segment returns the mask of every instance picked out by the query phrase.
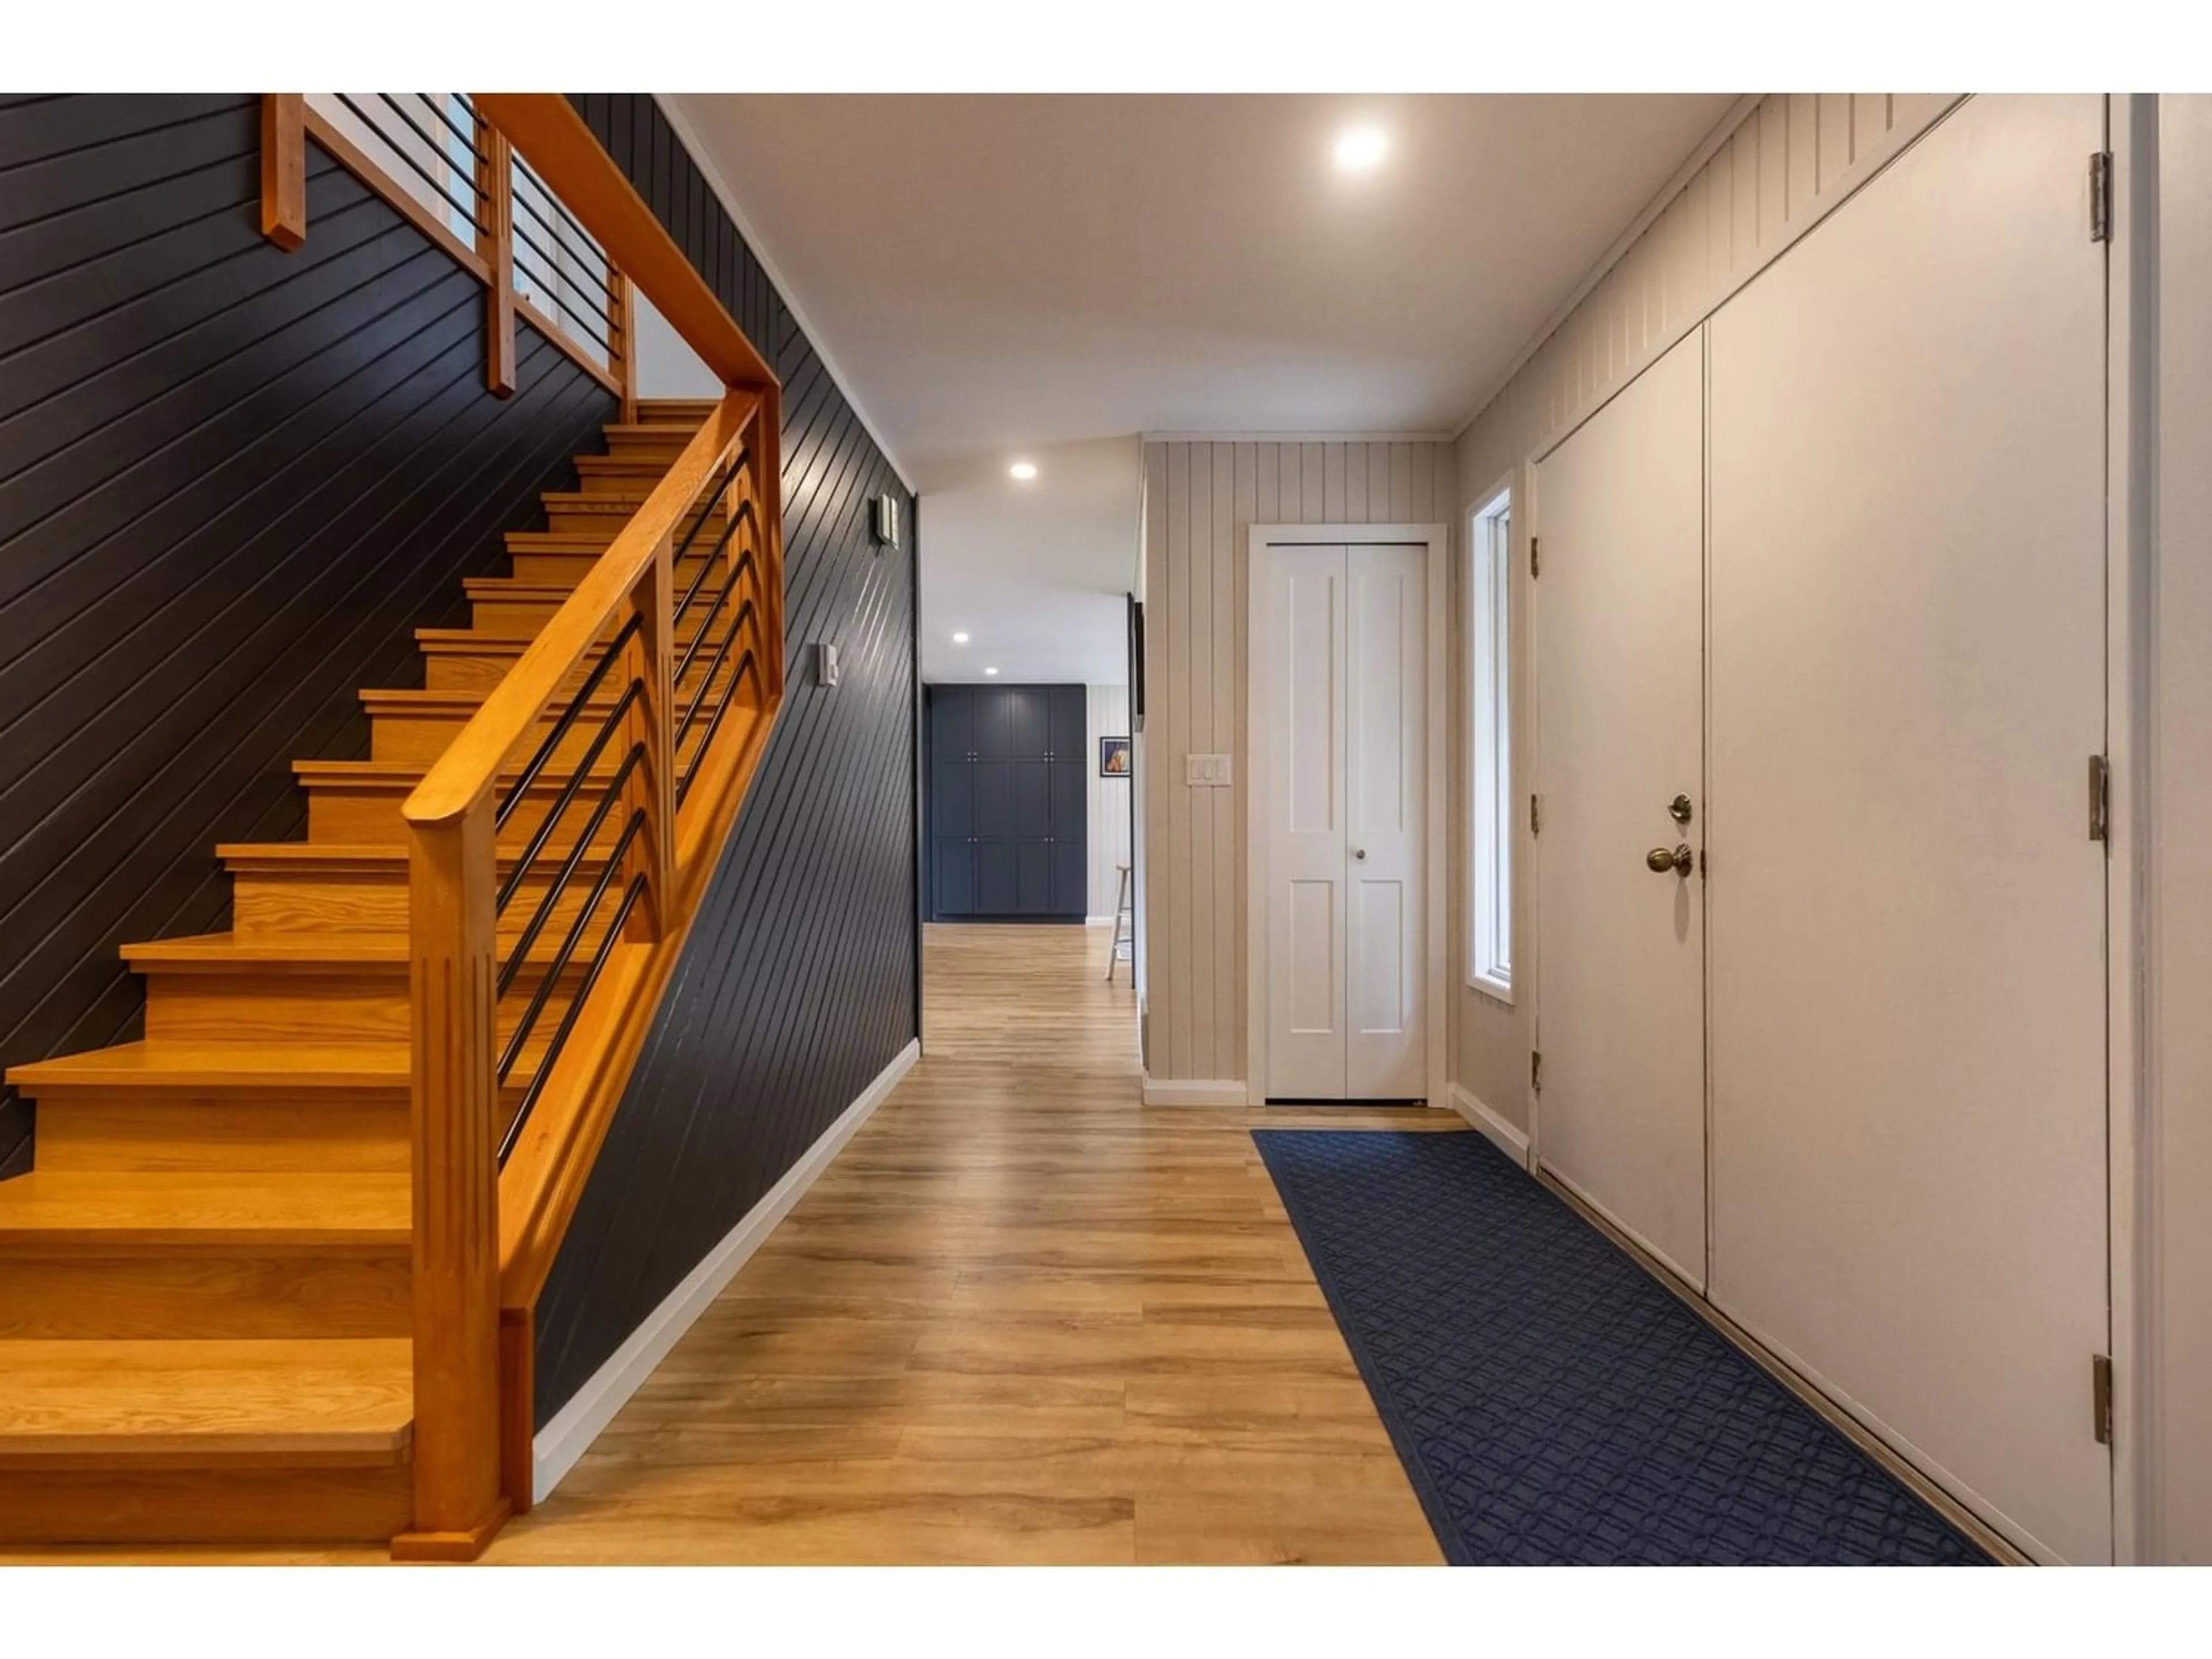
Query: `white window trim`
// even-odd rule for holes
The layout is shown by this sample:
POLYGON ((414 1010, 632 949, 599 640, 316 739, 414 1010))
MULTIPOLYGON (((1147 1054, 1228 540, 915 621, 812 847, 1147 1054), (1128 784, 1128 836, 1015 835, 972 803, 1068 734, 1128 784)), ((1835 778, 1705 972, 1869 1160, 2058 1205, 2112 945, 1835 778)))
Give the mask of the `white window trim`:
POLYGON ((1512 979, 1511 645, 1510 561, 1513 483, 1510 476, 1484 494, 1468 514, 1464 617, 1468 672, 1469 822, 1465 976, 1469 988, 1510 1006, 1515 1001, 1512 979))

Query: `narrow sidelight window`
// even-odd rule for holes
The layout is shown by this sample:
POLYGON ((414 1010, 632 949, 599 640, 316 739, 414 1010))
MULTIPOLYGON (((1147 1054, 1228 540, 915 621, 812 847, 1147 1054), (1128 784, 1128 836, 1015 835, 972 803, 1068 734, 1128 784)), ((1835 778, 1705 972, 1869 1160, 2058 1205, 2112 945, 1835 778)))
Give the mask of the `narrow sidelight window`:
POLYGON ((1510 542, 1510 488, 1499 490, 1470 515, 1467 590, 1467 630, 1469 670, 1471 812, 1468 979, 1470 986, 1511 1000, 1511 799, 1508 571, 1510 542))

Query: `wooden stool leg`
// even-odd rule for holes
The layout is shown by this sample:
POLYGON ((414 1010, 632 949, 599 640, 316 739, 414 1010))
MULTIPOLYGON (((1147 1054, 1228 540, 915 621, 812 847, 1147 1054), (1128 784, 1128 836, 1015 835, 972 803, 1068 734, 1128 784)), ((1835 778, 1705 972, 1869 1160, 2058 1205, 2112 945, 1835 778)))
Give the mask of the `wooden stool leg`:
POLYGON ((1110 986, 1114 981, 1115 968, 1118 960, 1118 949, 1123 935, 1123 918, 1129 914, 1129 885, 1132 872, 1125 866, 1120 869, 1113 927, 1109 940, 1109 963, 1105 981, 1110 986))

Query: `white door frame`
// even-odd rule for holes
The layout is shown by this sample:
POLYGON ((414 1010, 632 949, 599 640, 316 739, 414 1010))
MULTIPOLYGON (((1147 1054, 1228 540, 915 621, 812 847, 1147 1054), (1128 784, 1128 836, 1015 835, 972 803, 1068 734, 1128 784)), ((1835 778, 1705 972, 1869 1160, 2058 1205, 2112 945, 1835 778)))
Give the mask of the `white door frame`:
POLYGON ((1426 548, 1426 848, 1425 859, 1425 1071, 1429 1106, 1447 1109, 1446 1003, 1449 943, 1446 806, 1450 794, 1446 733, 1449 718, 1447 657, 1449 526, 1441 524, 1250 524, 1245 601, 1248 631, 1248 714, 1244 739, 1248 872, 1245 892, 1248 969, 1246 1102, 1254 1107, 1266 1104, 1269 952, 1266 901, 1270 843, 1266 812, 1269 720, 1275 712, 1259 691, 1271 684, 1273 646, 1262 600, 1270 548, 1278 545, 1364 545, 1424 544, 1426 548))

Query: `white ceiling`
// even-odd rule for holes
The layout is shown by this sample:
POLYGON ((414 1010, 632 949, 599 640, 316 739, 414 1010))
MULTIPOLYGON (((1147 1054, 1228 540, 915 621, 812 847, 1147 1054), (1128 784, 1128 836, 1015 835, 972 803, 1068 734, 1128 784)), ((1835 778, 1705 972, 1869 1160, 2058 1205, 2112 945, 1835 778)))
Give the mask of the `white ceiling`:
POLYGON ((1122 679, 1121 592, 1134 582, 1140 432, 1450 433, 1729 107, 1729 96, 797 96, 687 94, 667 99, 849 394, 921 496, 923 677, 976 680, 988 662, 1009 680, 1122 679), (1383 127, 1391 152, 1372 174, 1346 178, 1331 165, 1333 140, 1355 120, 1383 127), (1006 477, 1015 457, 1036 462, 1033 484, 1006 477))

